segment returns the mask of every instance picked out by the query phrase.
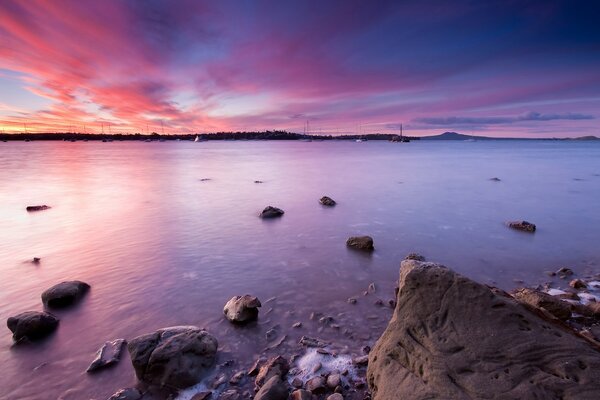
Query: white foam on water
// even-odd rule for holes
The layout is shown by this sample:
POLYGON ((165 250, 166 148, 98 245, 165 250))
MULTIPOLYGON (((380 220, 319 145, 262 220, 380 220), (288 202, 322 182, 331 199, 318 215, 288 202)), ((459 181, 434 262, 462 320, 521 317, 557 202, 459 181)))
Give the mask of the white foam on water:
POLYGON ((600 296, 589 293, 587 293, 581 292, 583 293, 578 293, 578 295, 582 301, 583 304, 587 304, 591 302, 600 302, 600 296))
POLYGON ((351 355, 337 355, 337 356, 319 353, 315 348, 309 348, 306 353, 295 361, 294 366, 300 371, 295 375, 288 375, 288 381, 291 383, 295 377, 301 379, 304 383, 314 377, 319 376, 326 372, 330 373, 335 371, 341 374, 345 370, 349 371, 347 375, 342 377, 342 382, 346 383, 348 379, 353 380, 358 379, 357 371, 353 364, 351 355), (322 367, 317 371, 313 373, 314 367, 320 363, 322 367))
POLYGON ((564 291, 559 289, 551 288, 547 290, 547 293, 553 296, 556 296, 565 294, 568 293, 564 291))

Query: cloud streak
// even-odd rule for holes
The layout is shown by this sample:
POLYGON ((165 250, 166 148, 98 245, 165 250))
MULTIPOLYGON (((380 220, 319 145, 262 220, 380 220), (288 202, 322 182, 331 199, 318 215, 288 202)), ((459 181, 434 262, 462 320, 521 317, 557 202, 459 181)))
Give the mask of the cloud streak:
POLYGON ((428 117, 416 118, 414 122, 433 125, 449 126, 456 125, 489 125, 510 124, 527 121, 542 121, 565 120, 570 120, 574 121, 581 120, 588 120, 595 119, 594 115, 572 113, 560 114, 544 114, 536 112, 530 112, 525 114, 516 116, 502 117, 428 117))

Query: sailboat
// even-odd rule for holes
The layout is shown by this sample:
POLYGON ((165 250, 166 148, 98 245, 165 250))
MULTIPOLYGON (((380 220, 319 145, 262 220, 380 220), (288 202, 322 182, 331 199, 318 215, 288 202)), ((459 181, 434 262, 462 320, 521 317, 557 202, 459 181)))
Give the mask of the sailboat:
POLYGON ((194 142, 200 142, 200 139, 198 135, 197 134, 194 140, 194 142))

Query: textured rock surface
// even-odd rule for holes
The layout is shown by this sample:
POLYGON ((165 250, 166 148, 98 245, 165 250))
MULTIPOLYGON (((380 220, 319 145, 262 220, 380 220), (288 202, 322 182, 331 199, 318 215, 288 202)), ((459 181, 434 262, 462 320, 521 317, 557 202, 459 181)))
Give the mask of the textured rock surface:
POLYGON ((570 304, 556 297, 537 290, 526 288, 515 290, 513 295, 517 300, 523 303, 528 304, 533 307, 545 310, 557 318, 562 320, 566 320, 571 317, 571 308, 570 304))
POLYGON ((253 400, 288 400, 288 389, 286 384, 282 380, 279 376, 273 376, 262 386, 255 396, 253 400))
POLYGON ((272 377, 277 376, 283 379, 289 371, 289 364, 286 358, 279 356, 277 356, 270 359, 262 366, 260 368, 256 377, 255 382, 256 386, 260 387, 272 377))
POLYGON ((508 222, 508 226, 511 228, 522 231, 532 233, 536 231, 536 225, 527 221, 521 220, 523 221, 514 221, 508 222))
POLYGON ((207 370, 214 364, 218 345, 217 340, 206 331, 194 326, 181 326, 161 329, 155 332, 136 337, 129 342, 128 348, 137 377, 142 381, 152 384, 177 388, 185 388, 199 382, 207 370))
POLYGON ((345 244, 349 247, 360 250, 366 251, 370 251, 374 250, 373 239, 369 236, 361 236, 357 237, 350 237, 345 244))
POLYGON ((331 198, 327 196, 323 196, 319 201, 322 205, 327 206, 334 206, 336 205, 336 201, 335 201, 331 198))
POLYGON ((367 375, 373 400, 408 398, 412 400, 427 399, 535 399, 590 400, 600 398, 600 350, 556 320, 545 318, 544 314, 522 304, 501 291, 495 291, 468 279, 440 265, 409 260, 402 262, 397 306, 386 330, 370 353, 367 375))
POLYGON ((26 211, 30 212, 41 211, 46 210, 51 208, 50 206, 44 205, 36 205, 32 206, 28 206, 26 207, 26 211))
POLYGON ((121 354, 123 346, 125 343, 125 339, 115 339, 117 340, 107 342, 97 351, 96 356, 88 368, 86 372, 93 372, 117 363, 120 359, 121 354))
POLYGON ((24 339, 31 340, 41 339, 51 333, 57 328, 59 321, 55 316, 47 312, 27 311, 7 319, 7 326, 13 334, 13 339, 19 341, 24 339))
POLYGON ((262 307, 258 298, 250 295, 245 295, 243 296, 235 296, 228 301, 224 307, 223 311, 227 319, 232 322, 239 323, 243 323, 255 320, 258 316, 258 307, 262 307))
POLYGON ((90 287, 87 283, 79 281, 65 281, 53 286, 42 293, 42 301, 45 306, 51 308, 60 308, 69 306, 75 303, 83 297, 90 287))
POLYGON ((266 219, 279 217, 283 215, 284 211, 283 210, 276 207, 270 206, 268 206, 261 212, 260 217, 266 219))

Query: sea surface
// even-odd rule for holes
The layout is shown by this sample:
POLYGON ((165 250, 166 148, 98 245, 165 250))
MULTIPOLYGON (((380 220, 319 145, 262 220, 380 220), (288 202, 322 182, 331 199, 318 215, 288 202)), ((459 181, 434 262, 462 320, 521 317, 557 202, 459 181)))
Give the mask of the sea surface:
POLYGON ((244 368, 260 355, 303 351, 295 345, 302 334, 335 342, 348 355, 358 355, 362 345, 373 344, 385 327, 392 312, 387 300, 393 299, 400 261, 410 252, 417 252, 479 281, 510 289, 524 282, 535 285, 548 279, 544 272, 566 266, 581 274, 600 273, 600 142, 516 141, 425 141, 406 143, 370 142, 110 142, 0 142, 0 316, 2 320, 23 311, 44 309, 39 296, 45 289, 64 280, 84 280, 93 288, 77 307, 57 312, 61 320, 57 333, 38 343, 14 346, 8 328, 0 328, 0 399, 105 399, 120 388, 137 384, 127 353, 117 366, 92 375, 85 372, 97 349, 107 340, 133 337, 170 325, 195 325, 207 328, 220 341, 219 363, 234 359, 234 370, 244 368), (232 327, 223 317, 222 307, 233 295, 249 293, 258 296, 263 304, 258 322, 247 327, 232 327), (346 249, 345 241, 351 235, 372 235, 376 250, 370 255, 346 249), (534 235, 507 229, 506 220, 525 219, 539 226, 534 235), (267 204, 285 209, 285 216, 276 220, 262 220, 257 216, 267 204), (325 194, 339 202, 333 209, 321 206, 317 200, 325 194), (312 312, 334 317, 336 327, 322 325, 312 312), (26 205, 51 205, 50 210, 27 213, 26 205), (376 292, 362 295, 373 282, 376 292), (359 304, 347 304, 347 298, 355 296, 359 304), (302 328, 290 328, 294 322, 302 322, 302 328), (33 256, 42 258, 39 264, 32 263, 33 256))

